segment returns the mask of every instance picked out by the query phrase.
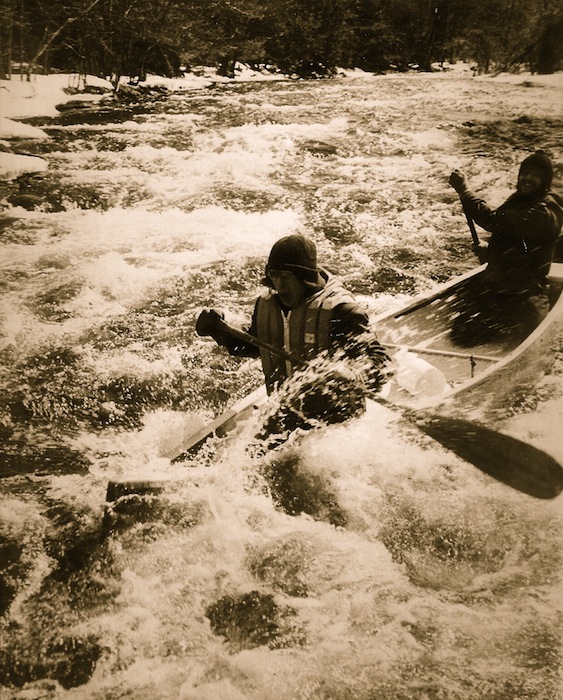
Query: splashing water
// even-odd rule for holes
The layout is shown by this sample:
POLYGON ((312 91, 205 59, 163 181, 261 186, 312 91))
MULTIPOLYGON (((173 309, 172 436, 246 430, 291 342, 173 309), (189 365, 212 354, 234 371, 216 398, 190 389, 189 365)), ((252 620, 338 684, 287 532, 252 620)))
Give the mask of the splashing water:
MULTIPOLYGON (((561 91, 443 74, 340 78, 316 83, 289 82, 222 86, 166 96, 132 121, 100 127, 44 125, 50 139, 27 144, 50 163, 35 184, 43 200, 42 210, 5 209, 1 227, 2 493, 0 520, 2 639, 0 670, 3 698, 269 699, 443 700, 553 700, 560 697, 561 593, 561 502, 538 502, 489 479, 377 404, 347 422, 295 434, 273 450, 263 451, 255 441, 262 416, 250 418, 237 435, 211 441, 194 457, 173 463, 187 435, 262 382, 256 362, 231 358, 192 330, 202 306, 224 307, 229 320, 242 326, 250 317, 269 249, 278 237, 301 229, 315 239, 323 265, 336 272, 374 314, 475 265, 456 194, 445 185, 451 168, 463 166, 475 187, 498 205, 512 188, 518 162, 528 150, 544 147, 561 163, 561 91), (109 479, 161 480, 162 491, 104 502, 109 479)), ((542 447, 563 460, 559 428, 563 415, 561 338, 550 373, 538 386, 497 401, 502 429, 542 447)))

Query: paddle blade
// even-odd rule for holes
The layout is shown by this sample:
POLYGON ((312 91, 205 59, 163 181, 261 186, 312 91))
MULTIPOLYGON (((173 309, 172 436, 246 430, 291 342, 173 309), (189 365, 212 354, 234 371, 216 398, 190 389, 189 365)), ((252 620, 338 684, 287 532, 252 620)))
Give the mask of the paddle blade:
POLYGON ((525 442, 470 421, 442 416, 432 416, 427 422, 417 423, 422 431, 466 461, 492 477, 526 494, 543 499, 552 499, 559 495, 563 489, 563 467, 552 457, 543 451, 525 442))

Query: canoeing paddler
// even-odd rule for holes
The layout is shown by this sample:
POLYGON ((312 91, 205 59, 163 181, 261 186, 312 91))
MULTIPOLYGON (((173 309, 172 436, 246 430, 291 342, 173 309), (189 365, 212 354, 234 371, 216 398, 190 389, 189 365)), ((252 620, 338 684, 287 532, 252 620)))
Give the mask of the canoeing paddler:
POLYGON ((449 178, 449 183, 458 193, 467 216, 492 235, 487 241, 473 243, 473 249, 481 263, 487 263, 486 271, 471 283, 457 305, 458 313, 452 324, 452 339, 461 346, 473 346, 484 340, 502 339, 508 336, 524 338, 537 327, 549 311, 549 282, 547 277, 563 222, 563 198, 552 190, 553 166, 550 157, 540 149, 524 159, 519 168, 516 190, 499 208, 493 208, 469 189, 464 173, 454 169, 449 178))
POLYGON ((260 357, 268 394, 284 392, 282 428, 287 431, 308 421, 340 422, 364 410, 366 391, 377 391, 385 381, 389 357, 370 328, 368 314, 342 285, 337 277, 318 266, 316 246, 312 240, 300 234, 293 234, 282 238, 273 245, 265 269, 263 283, 266 288, 256 301, 250 326, 246 332, 252 337, 248 342, 233 333, 223 321, 224 312, 216 309, 204 309, 197 320, 196 331, 200 336, 210 336, 233 356, 260 357))

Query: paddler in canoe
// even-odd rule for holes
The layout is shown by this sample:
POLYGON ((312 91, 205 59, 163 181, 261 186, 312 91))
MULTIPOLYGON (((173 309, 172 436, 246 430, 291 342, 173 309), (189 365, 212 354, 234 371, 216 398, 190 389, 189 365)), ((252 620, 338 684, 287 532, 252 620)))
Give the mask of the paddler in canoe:
MULTIPOLYGON (((261 357, 267 391, 270 395, 277 389, 270 421, 266 421, 260 437, 267 438, 267 446, 279 446, 292 431, 346 420, 362 412, 366 403, 365 397, 379 390, 391 371, 390 358, 369 327, 367 313, 340 284, 337 279, 317 266, 316 249, 312 241, 302 236, 294 235, 280 239, 273 247, 266 266, 265 284, 267 288, 257 300, 249 332, 226 325, 221 311, 207 309, 201 312, 196 325, 197 334, 212 337, 234 355, 261 357), (341 355, 352 365, 352 372, 344 370, 341 355)), ((532 445, 472 421, 458 417, 431 413, 411 407, 404 412, 380 394, 373 399, 395 411, 424 433, 488 475, 522 492, 538 498, 555 498, 563 488, 563 468, 553 457, 532 445)), ((274 460, 275 469, 286 470, 286 462, 274 460)), ((279 482, 287 486, 288 480, 285 471, 279 482)))
POLYGON ((224 322, 224 312, 214 309, 204 309, 197 320, 196 331, 200 336, 210 336, 233 356, 260 357, 268 395, 278 389, 279 410, 265 428, 266 433, 286 434, 298 427, 309 428, 319 422, 338 423, 364 411, 366 391, 376 392, 386 380, 389 357, 370 328, 368 314, 341 284, 337 277, 318 266, 316 245, 304 235, 294 234, 278 240, 272 247, 266 266, 263 282, 266 288, 256 301, 249 331, 238 333, 224 322), (305 365, 308 371, 298 372, 295 381, 287 382, 305 365))
POLYGON ((519 168, 516 191, 496 210, 469 189, 464 173, 456 169, 450 174, 449 183, 458 193, 469 222, 475 221, 479 226, 492 234, 487 242, 480 242, 473 227, 473 249, 481 263, 488 263, 484 273, 475 278, 468 287, 465 295, 456 302, 458 313, 452 325, 452 339, 460 346, 470 347, 486 341, 513 335, 524 338, 530 334, 546 316, 550 307, 548 274, 563 221, 563 198, 552 190, 553 166, 548 154, 539 150, 524 159, 519 168))

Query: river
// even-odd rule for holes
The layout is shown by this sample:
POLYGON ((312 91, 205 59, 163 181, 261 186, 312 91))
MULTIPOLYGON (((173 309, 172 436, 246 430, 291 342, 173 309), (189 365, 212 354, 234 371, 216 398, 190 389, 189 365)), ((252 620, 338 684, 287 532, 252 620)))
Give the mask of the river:
MULTIPOLYGON (((519 161, 537 147, 552 153, 561 185, 563 90, 524 81, 507 83, 444 73, 338 77, 332 80, 232 83, 159 95, 129 119, 97 126, 44 122, 49 139, 27 147, 47 160, 50 168, 32 183, 45 202, 43 210, 4 209, 0 234, 3 477, 0 481, 0 546, 3 557, 1 678, 3 700, 50 698, 112 700, 558 700, 561 694, 561 499, 540 502, 493 481, 386 412, 314 432, 270 455, 252 448, 249 432, 221 443, 214 441, 188 462, 172 463, 186 436, 262 381, 256 361, 235 360, 193 331, 202 306, 223 307, 230 322, 243 326, 250 317, 269 249, 278 237, 301 230, 315 239, 322 264, 339 275, 373 315, 474 266, 467 225, 447 178, 452 167, 464 168, 473 186, 498 205, 513 190, 519 161), (168 478, 174 483, 163 496, 139 500, 134 511, 106 509, 108 480, 168 478), (281 508, 263 476, 279 466, 296 468, 296 487, 308 514, 281 508)), ((563 339, 559 339, 550 371, 538 385, 498 402, 498 428, 544 448, 563 462, 563 339)))

